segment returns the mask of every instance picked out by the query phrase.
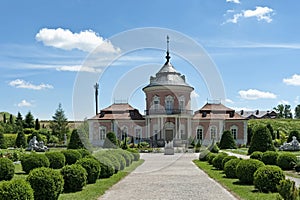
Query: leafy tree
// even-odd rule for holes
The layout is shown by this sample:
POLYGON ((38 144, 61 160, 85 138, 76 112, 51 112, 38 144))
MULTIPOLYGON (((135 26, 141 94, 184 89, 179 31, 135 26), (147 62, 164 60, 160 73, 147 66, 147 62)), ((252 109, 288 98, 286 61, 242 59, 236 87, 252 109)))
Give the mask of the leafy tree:
POLYGON ((300 119, 300 104, 296 106, 295 109, 295 118, 300 119))
POLYGON ((40 128, 40 123, 37 117, 35 121, 35 127, 34 125, 35 130, 39 130, 40 128))
POLYGON ((292 118, 291 107, 290 105, 284 105, 284 118, 288 119, 286 118, 292 118))
POLYGON ((289 134, 289 138, 288 136, 287 142, 291 142, 292 141, 292 137, 295 136, 298 141, 300 141, 300 135, 299 131, 295 130, 291 131, 289 134))
POLYGON ((117 139, 116 136, 114 132, 108 132, 106 135, 105 142, 104 140, 103 148, 116 148, 117 143, 117 139))
POLYGON ((18 112, 17 117, 15 122, 17 130, 23 129, 23 125, 24 123, 23 118, 20 112, 18 112))
POLYGON ((24 148, 26 145, 26 140, 25 135, 23 131, 19 131, 17 134, 16 141, 15 140, 15 145, 19 148, 24 148))
POLYGON ((34 128, 34 118, 30 111, 26 114, 24 121, 24 126, 22 127, 27 128, 34 128))
POLYGON ((64 139, 64 135, 68 133, 69 131, 68 125, 68 121, 66 117, 63 109, 62 108, 61 104, 59 103, 58 109, 56 111, 54 115, 53 117, 52 115, 53 120, 50 123, 50 128, 52 129, 52 133, 58 137, 61 141, 64 139))
POLYGON ((10 124, 14 124, 14 121, 13 116, 14 115, 10 114, 9 122, 10 124))
POLYGON ((256 127, 254 131, 248 152, 248 154, 252 154, 255 151, 259 151, 264 152, 269 150, 270 151, 274 151, 275 149, 274 145, 272 141, 272 137, 269 130, 269 129, 265 126, 260 125, 256 127))
POLYGON ((250 145, 252 136, 253 135, 253 131, 252 126, 248 126, 247 131, 247 145, 250 145))
POLYGON ((283 118, 284 116, 284 105, 282 104, 278 104, 280 105, 276 105, 278 106, 273 108, 277 113, 277 117, 279 118, 283 118))
POLYGON ((273 128, 269 122, 266 127, 268 128, 272 137, 272 140, 274 140, 276 136, 275 137, 275 133, 273 129, 273 128))
POLYGON ((7 123, 6 114, 4 112, 3 117, 3 123, 6 124, 7 123))
POLYGON ((70 139, 70 141, 67 147, 69 149, 80 149, 85 148, 82 142, 78 132, 77 129, 74 129, 72 132, 70 139))
POLYGON ((4 136, 3 131, 3 130, 0 126, 0 149, 5 149, 6 147, 4 136))
POLYGON ((226 131, 223 132, 220 142, 219 148, 222 149, 236 149, 237 147, 232 134, 231 131, 226 130, 226 131))

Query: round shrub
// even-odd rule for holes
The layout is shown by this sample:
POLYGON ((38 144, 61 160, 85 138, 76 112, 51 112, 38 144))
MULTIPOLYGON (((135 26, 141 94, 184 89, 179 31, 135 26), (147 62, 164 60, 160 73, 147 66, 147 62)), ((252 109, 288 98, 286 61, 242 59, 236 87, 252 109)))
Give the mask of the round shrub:
POLYGON ((132 156, 133 154, 133 161, 138 161, 140 159, 140 155, 138 151, 139 150, 133 149, 127 149, 125 150, 131 153, 132 156))
POLYGON ((59 169, 63 167, 64 165, 65 167, 65 159, 66 161, 64 154, 60 152, 49 152, 45 153, 45 154, 48 159, 50 163, 50 166, 48 167, 55 169, 59 169))
POLYGON ((264 152, 269 150, 270 151, 274 151, 275 149, 272 139, 271 133, 267 127, 262 125, 260 125, 255 128, 251 141, 250 146, 248 150, 248 154, 252 154, 255 151, 259 151, 264 152))
POLYGON ((126 166, 128 166, 132 163, 133 159, 131 154, 127 151, 123 150, 117 150, 116 152, 120 154, 125 160, 126 162, 126 166))
POLYGON ((281 180, 278 186, 277 185, 278 192, 283 199, 286 200, 297 200, 299 195, 299 189, 296 187, 295 182, 289 179, 284 179, 286 180, 281 180))
POLYGON ((13 178, 15 171, 15 167, 13 163, 14 162, 7 158, 0 158, 0 181, 3 180, 11 180, 13 178))
POLYGON ((229 161, 225 163, 224 168, 224 172, 227 178, 237 178, 236 173, 236 168, 238 164, 241 160, 242 159, 233 159, 229 160, 229 161))
POLYGON ((67 150, 60 151, 64 154, 66 160, 65 163, 67 165, 71 165, 77 163, 75 162, 81 158, 81 154, 76 150, 72 149, 69 149, 67 150))
POLYGON ((234 139, 232 134, 231 131, 225 130, 227 131, 224 131, 221 138, 219 147, 221 148, 219 149, 236 149, 237 147, 237 146, 234 139))
POLYGON ((120 164, 120 170, 121 170, 125 169, 126 165, 126 162, 122 155, 120 154, 116 151, 110 151, 111 155, 112 153, 114 157, 115 156, 117 160, 120 164))
POLYGON ((213 166, 218 169, 223 169, 223 167, 222 162, 225 157, 229 155, 225 153, 219 153, 212 161, 213 166))
POLYGON ((64 181, 62 175, 57 171, 53 169, 49 168, 41 167, 42 168, 37 168, 32 170, 29 174, 26 180, 30 183, 31 186, 34 191, 34 199, 37 200, 46 200, 44 199, 51 200, 57 200, 59 196, 63 189, 64 181))
POLYGON ((93 155, 86 149, 77 149, 77 150, 81 155, 82 158, 93 155))
POLYGON ((267 151, 263 153, 262 159, 261 161, 266 165, 276 165, 277 163, 277 161, 278 153, 274 151, 267 151))
POLYGON ((205 151, 200 151, 199 156, 199 160, 202 161, 207 161, 207 155, 211 152, 208 150, 203 150, 205 151))
POLYGON ((262 160, 263 152, 257 151, 256 151, 254 152, 250 155, 251 160, 252 159, 256 159, 261 161, 262 160))
POLYGON ((254 159, 248 159, 246 160, 241 160, 237 166, 236 169, 236 173, 237 177, 240 181, 242 183, 249 184, 253 184, 253 176, 256 170, 260 167, 264 166, 264 163, 258 160, 254 159))
POLYGON ((96 155, 95 157, 100 164, 101 169, 100 172, 99 178, 108 178, 113 175, 115 171, 114 172, 114 167, 112 163, 107 157, 101 156, 96 155))
POLYGON ((292 170, 297 161, 296 155, 293 154, 288 152, 283 152, 285 153, 280 154, 277 159, 277 165, 283 170, 292 170))
POLYGON ((222 168, 223 170, 226 163, 227 162, 232 159, 236 159, 238 157, 234 156, 227 156, 223 158, 222 163, 222 168))
POLYGON ((283 172, 280 167, 276 166, 268 165, 258 168, 257 170, 254 174, 254 181, 253 181, 255 188, 256 188, 261 192, 277 192, 277 186, 281 180, 285 179, 285 176, 283 172))
POLYGON ((29 183, 26 181, 22 179, 16 179, 18 180, 5 181, 1 182, 0 185, 0 199, 7 200, 34 200, 34 192, 29 183))
POLYGON ((217 145, 216 143, 215 146, 214 144, 210 151, 213 153, 218 153, 219 151, 219 147, 217 145))
POLYGON ((87 174, 87 183, 95 183, 99 176, 101 168, 100 169, 100 164, 96 159, 92 158, 85 157, 87 158, 82 158, 77 161, 76 164, 78 164, 82 166, 86 170, 87 174))
POLYGON ((86 185, 87 177, 87 173, 85 169, 80 165, 76 164, 71 164, 73 165, 68 165, 64 166, 61 170, 61 174, 62 174, 64 180, 64 184, 63 189, 64 187, 64 192, 72 192, 81 191, 84 186, 86 185))
POLYGON ((21 162, 22 168, 25 173, 29 173, 32 169, 43 167, 49 167, 50 165, 50 163, 48 159, 45 155, 46 154, 29 153, 31 154, 24 154, 21 159, 21 162))
POLYGON ((118 173, 116 172, 120 171, 120 164, 116 157, 112 154, 110 153, 103 153, 103 154, 102 156, 110 160, 111 164, 113 165, 115 173, 118 173))
POLYGON ((212 164, 213 159, 218 155, 215 153, 209 153, 207 156, 208 163, 212 165, 213 163, 212 164))

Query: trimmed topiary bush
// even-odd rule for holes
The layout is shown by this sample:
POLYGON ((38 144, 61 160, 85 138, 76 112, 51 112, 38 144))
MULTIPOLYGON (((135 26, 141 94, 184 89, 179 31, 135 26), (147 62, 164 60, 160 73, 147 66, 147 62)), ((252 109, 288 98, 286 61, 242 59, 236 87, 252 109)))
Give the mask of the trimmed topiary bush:
POLYGON ((86 171, 81 165, 77 164, 71 164, 73 165, 68 165, 64 166, 61 170, 61 174, 62 174, 64 181, 64 192, 72 192, 81 191, 84 186, 86 185, 87 179, 87 173, 86 171))
POLYGON ((294 154, 287 152, 283 152, 285 153, 280 154, 277 159, 277 165, 283 170, 291 170, 295 167, 294 166, 297 162, 296 154, 295 156, 294 154))
POLYGON ((132 160, 137 161, 140 159, 140 155, 138 151, 139 150, 133 149, 127 149, 125 150, 129 152, 133 155, 134 159, 132 160))
POLYGON ((18 131, 15 143, 16 147, 21 148, 25 148, 27 146, 26 139, 24 132, 21 130, 19 131, 18 131))
POLYGON ((64 165, 65 167, 65 159, 66 161, 64 154, 60 152, 46 152, 45 154, 48 159, 50 163, 50 166, 48 167, 55 169, 59 169, 63 167, 64 165))
POLYGON ((219 148, 216 144, 214 145, 213 146, 210 151, 213 153, 218 153, 219 152, 219 148))
POLYGON ((222 163, 222 168, 223 170, 226 163, 227 162, 232 159, 237 159, 237 157, 235 156, 227 156, 223 158, 222 163))
POLYGON ((103 154, 102 156, 108 159, 109 159, 112 164, 114 168, 116 174, 119 170, 120 172, 120 164, 116 156, 110 153, 103 153, 103 154))
POLYGON ((111 161, 106 157, 96 154, 97 155, 94 155, 97 160, 99 161, 101 169, 100 173, 99 178, 108 178, 113 175, 115 171, 114 168, 114 167, 111 161))
POLYGON ((92 155, 91 152, 86 149, 77 149, 77 150, 81 155, 82 158, 91 156, 92 155))
POLYGON ((238 164, 241 160, 242 159, 233 159, 229 160, 229 161, 225 163, 224 168, 224 172, 227 178, 237 178, 236 173, 236 168, 238 164))
POLYGON ((226 130, 226 131, 223 132, 220 142, 219 148, 222 149, 236 149, 237 147, 237 146, 234 139, 232 134, 231 131, 226 130))
POLYGON ((49 168, 42 167, 40 168, 36 168, 31 171, 26 179, 30 184, 32 188, 34 191, 34 199, 37 200, 57 200, 59 196, 63 189, 64 181, 64 180, 61 174, 57 171, 53 169, 49 168))
POLYGON ((5 180, 11 180, 14 176, 15 171, 15 167, 13 163, 14 162, 7 158, 0 158, 0 181, 5 180))
POLYGON ((210 153, 207 155, 207 159, 208 163, 212 165, 213 163, 212 164, 213 159, 218 155, 215 153, 210 153))
POLYGON ((65 162, 66 165, 71 165, 77 163, 75 162, 81 158, 81 154, 76 150, 72 149, 67 149, 69 150, 64 150, 60 152, 63 153, 65 157, 66 161, 65 162))
POLYGON ((87 173, 87 183, 95 183, 98 178, 99 177, 101 168, 100 169, 100 164, 96 159, 92 158, 81 158, 75 163, 81 165, 83 167, 84 167, 87 173))
POLYGON ((254 151, 259 151, 264 152, 269 150, 270 151, 274 151, 275 149, 274 145, 272 141, 272 137, 270 132, 268 128, 266 126, 260 125, 255 128, 251 141, 250 146, 247 153, 251 155, 254 151))
POLYGON ((43 167, 49 167, 50 165, 50 163, 48 159, 45 155, 46 154, 29 153, 31 154, 24 154, 21 158, 21 163, 23 171, 28 174, 32 169, 43 167))
POLYGON ((103 148, 116 148, 117 146, 117 141, 116 134, 113 132, 108 132, 106 135, 105 142, 104 140, 103 148))
POLYGON ((126 162, 124 158, 121 154, 116 151, 110 151, 111 154, 116 157, 117 160, 120 164, 120 170, 121 170, 125 169, 126 165, 126 162))
POLYGON ((212 161, 213 166, 218 169, 223 169, 223 167, 222 162, 225 157, 229 155, 225 153, 219 153, 212 161))
POLYGON ((70 141, 67 147, 67 149, 80 149, 85 148, 82 142, 78 132, 77 129, 74 129, 71 134, 70 141))
POLYGON ((248 159, 246 160, 241 160, 237 166, 236 169, 236 173, 237 177, 240 181, 242 183, 249 184, 253 184, 253 176, 256 170, 260 167, 264 166, 264 163, 258 160, 252 159, 248 159))
POLYGON ((297 200, 299 195, 299 191, 297 187, 295 186, 295 182, 289 179, 284 179, 286 180, 281 180, 278 186, 277 187, 279 193, 282 198, 284 198, 284 200, 297 200))
POLYGON ((254 152, 250 155, 251 160, 252 159, 256 159, 261 161, 262 160, 263 152, 257 151, 256 151, 254 152))
POLYGON ((128 166, 132 163, 133 159, 133 156, 127 151, 121 150, 117 150, 117 154, 118 152, 122 157, 123 155, 123 159, 124 158, 126 162, 126 166, 128 166))
POLYGON ((204 151, 200 151, 199 158, 200 161, 208 161, 208 158, 207 157, 210 152, 209 150, 202 150, 204 151))
POLYGON ((266 165, 276 165, 277 163, 277 161, 278 153, 274 151, 267 151, 263 153, 262 159, 261 161, 266 165))
POLYGON ((278 185, 280 181, 285 179, 285 176, 283 172, 280 167, 277 166, 267 165, 257 169, 257 170, 254 174, 254 181, 253 181, 255 188, 256 188, 261 192, 277 192, 277 185, 278 185))
POLYGON ((28 182, 22 179, 18 179, 16 180, 6 181, 0 182, 0 199, 3 200, 34 200, 34 197, 33 190, 28 182))

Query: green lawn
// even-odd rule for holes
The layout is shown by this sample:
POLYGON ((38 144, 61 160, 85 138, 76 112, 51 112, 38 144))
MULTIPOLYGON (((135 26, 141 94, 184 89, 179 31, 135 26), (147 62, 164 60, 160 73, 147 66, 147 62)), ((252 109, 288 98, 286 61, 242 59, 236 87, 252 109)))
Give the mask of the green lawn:
POLYGON ((82 191, 73 193, 66 193, 62 194, 59 196, 59 200, 96 200, 97 198, 105 193, 105 191, 111 187, 123 178, 144 162, 144 160, 138 160, 140 161, 133 162, 133 164, 109 178, 105 179, 100 179, 94 184, 90 184, 84 187, 82 191))
POLYGON ((276 196, 280 195, 277 193, 260 193, 256 190, 255 189, 253 185, 240 185, 238 181, 238 179, 233 179, 225 178, 225 176, 221 170, 216 170, 210 165, 206 162, 203 162, 198 160, 194 160, 194 163, 201 169, 205 172, 212 178, 218 182, 235 196, 241 199, 246 200, 262 200, 260 199, 267 200, 276 200, 276 196))

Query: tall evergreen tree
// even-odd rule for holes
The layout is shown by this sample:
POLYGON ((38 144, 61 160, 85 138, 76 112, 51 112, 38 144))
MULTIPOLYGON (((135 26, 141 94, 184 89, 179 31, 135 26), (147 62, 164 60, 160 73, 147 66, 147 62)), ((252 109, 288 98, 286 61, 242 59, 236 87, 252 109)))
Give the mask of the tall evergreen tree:
POLYGON ((291 107, 290 105, 285 105, 284 108, 284 118, 289 119, 287 118, 292 118, 291 107))
POLYGON ((300 104, 296 106, 295 109, 295 117, 296 119, 300 119, 300 104))
POLYGON ((13 116, 14 115, 10 114, 9 123, 12 124, 14 123, 13 116))
POLYGON ((34 118, 30 111, 26 114, 24 121, 24 126, 22 127, 27 128, 34 128, 34 118))
POLYGON ((255 127, 255 129, 252 138, 249 150, 248 149, 248 154, 250 154, 254 152, 255 151, 259 151, 263 152, 268 151, 274 151, 275 149, 274 145, 272 141, 272 137, 269 130, 266 126, 258 125, 260 126, 255 127))
POLYGON ((19 131, 17 134, 17 135, 16 139, 15 144, 18 148, 22 148, 26 147, 26 140, 25 135, 23 131, 19 131))
POLYGON ((36 118, 35 123, 35 128, 34 126, 35 130, 39 130, 40 128, 40 123, 38 119, 39 118, 36 118))
POLYGON ((269 122, 266 127, 268 128, 272 137, 272 140, 274 140, 276 136, 275 137, 275 133, 273 129, 273 128, 269 122))
POLYGON ((56 111, 54 115, 53 117, 52 115, 53 120, 50 123, 50 127, 52 130, 52 134, 56 135, 61 141, 64 139, 64 135, 68 133, 69 130, 68 125, 68 121, 66 117, 63 108, 62 110, 62 105, 59 103, 58 109, 56 111))
POLYGON ((6 114, 4 112, 3 117, 3 123, 6 124, 7 123, 6 114))
POLYGON ((70 141, 67 147, 69 149, 80 149, 85 148, 82 142, 78 132, 77 129, 74 129, 71 134, 70 141))
POLYGON ((23 125, 24 123, 23 118, 20 112, 18 112, 17 117, 15 122, 17 130, 22 130, 23 129, 23 125))
MULTIPOLYGON (((116 148, 117 143, 117 139, 115 133, 113 132, 109 132, 106 134, 106 138, 105 138, 103 147, 106 148, 116 148)), ((125 140, 126 142, 126 139, 125 140)))
POLYGON ((273 108, 277 113, 277 118, 284 118, 284 105, 282 104, 278 104, 280 105, 276 105, 278 106, 273 108))
POLYGON ((219 147, 221 148, 219 149, 236 149, 237 147, 236 143, 235 142, 232 134, 231 131, 227 131, 229 130, 225 131, 224 131, 221 138, 219 147))

